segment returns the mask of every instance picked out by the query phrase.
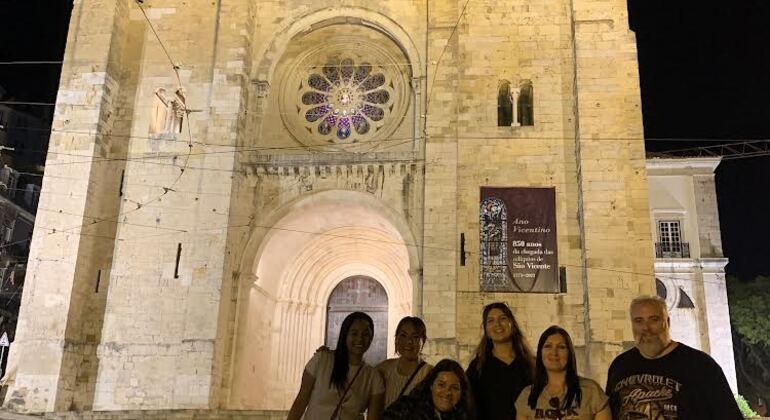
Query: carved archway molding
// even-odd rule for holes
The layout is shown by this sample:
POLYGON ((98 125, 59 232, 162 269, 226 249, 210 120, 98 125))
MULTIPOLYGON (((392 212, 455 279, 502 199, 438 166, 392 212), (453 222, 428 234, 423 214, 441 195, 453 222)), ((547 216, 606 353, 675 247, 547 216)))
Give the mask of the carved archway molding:
POLYGON ((346 23, 366 26, 378 30, 393 40, 402 50, 409 62, 412 77, 423 77, 423 66, 421 57, 415 44, 408 32, 394 20, 386 16, 368 9, 356 7, 331 7, 311 12, 297 19, 287 19, 288 23, 284 28, 278 31, 272 41, 254 51, 254 57, 261 57, 260 61, 253 71, 251 80, 262 81, 273 81, 274 72, 280 58, 292 40, 296 37, 327 26, 346 23))
POLYGON ((286 205, 269 219, 274 221, 261 226, 273 226, 266 235, 256 233, 242 262, 244 293, 240 293, 238 317, 235 328, 235 344, 232 356, 230 392, 227 407, 238 409, 287 409, 297 389, 304 364, 316 348, 323 343, 326 319, 325 307, 334 288, 346 278, 357 275, 369 276, 379 282, 388 293, 388 353, 393 354, 393 332, 398 319, 412 313, 415 290, 411 273, 419 266, 415 246, 407 246, 412 236, 405 221, 369 194, 347 191, 328 191, 286 205))
POLYGON ((280 235, 286 231, 281 229, 291 228, 289 217, 292 213, 295 217, 305 211, 313 212, 313 210, 326 205, 335 204, 352 207, 361 207, 369 210, 370 214, 374 215, 377 222, 383 225, 392 227, 406 247, 409 254, 409 264, 412 269, 418 269, 421 265, 419 245, 408 223, 400 213, 372 195, 357 191, 343 190, 327 190, 308 195, 303 195, 282 205, 268 215, 257 221, 259 226, 252 229, 249 240, 245 248, 239 264, 239 273, 257 273, 256 265, 261 259, 266 246, 275 235, 280 235), (276 227, 274 229, 267 229, 260 226, 276 227))

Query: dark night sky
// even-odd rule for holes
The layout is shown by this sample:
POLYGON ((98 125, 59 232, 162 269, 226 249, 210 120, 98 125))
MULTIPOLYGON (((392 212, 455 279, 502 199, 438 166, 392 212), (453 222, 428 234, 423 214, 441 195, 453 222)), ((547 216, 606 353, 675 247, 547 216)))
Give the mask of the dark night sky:
MULTIPOLYGON (((648 151, 661 151, 724 143, 729 139, 770 139, 770 5, 764 0, 736 0, 720 4, 702 3, 696 6, 668 0, 629 0, 631 23, 637 34, 646 145, 648 151), (666 138, 689 139, 704 139, 699 141, 661 141, 666 138)), ((716 178, 724 253, 731 260, 726 271, 745 280, 760 274, 770 274, 770 163, 770 156, 745 159, 725 159, 717 169, 716 178)))
MULTIPOLYGON (((720 4, 702 3, 692 5, 670 0, 629 0, 631 25, 637 34, 646 143, 648 151, 661 151, 721 143, 734 139, 770 139, 770 23, 770 3, 766 0, 734 0, 720 4)), ((726 271, 747 280, 759 274, 770 274, 770 156, 747 159, 724 160, 717 171, 717 189, 725 255, 731 260, 726 271)), ((72 0, 0 0, 0 62, 12 60, 61 60, 72 0)), ((0 66, 0 83, 19 101, 54 102, 61 66, 0 66)))

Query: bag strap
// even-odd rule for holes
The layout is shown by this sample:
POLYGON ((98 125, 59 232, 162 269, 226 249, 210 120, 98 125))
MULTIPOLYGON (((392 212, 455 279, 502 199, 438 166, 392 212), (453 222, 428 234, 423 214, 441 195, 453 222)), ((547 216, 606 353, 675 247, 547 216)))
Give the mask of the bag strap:
POLYGON ((330 420, 335 420, 336 417, 341 408, 342 403, 343 404, 345 397, 355 381, 362 369, 364 361, 362 361, 359 367, 354 376, 348 384, 343 393, 337 405, 330 418, 330 420))
POLYGON ((399 398, 404 394, 406 390, 413 380, 417 374, 426 363, 425 361, 421 361, 418 365, 405 384, 401 390, 397 398, 399 398))

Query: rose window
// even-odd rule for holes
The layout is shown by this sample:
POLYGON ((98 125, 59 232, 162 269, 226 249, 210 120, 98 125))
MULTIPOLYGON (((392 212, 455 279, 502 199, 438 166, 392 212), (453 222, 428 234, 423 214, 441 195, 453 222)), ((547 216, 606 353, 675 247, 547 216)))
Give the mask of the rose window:
POLYGON ((394 86, 384 70, 367 62, 356 63, 351 57, 340 60, 331 60, 321 67, 314 67, 301 82, 299 92, 300 100, 297 108, 306 130, 332 143, 348 143, 360 141, 371 137, 381 129, 393 109, 394 86))

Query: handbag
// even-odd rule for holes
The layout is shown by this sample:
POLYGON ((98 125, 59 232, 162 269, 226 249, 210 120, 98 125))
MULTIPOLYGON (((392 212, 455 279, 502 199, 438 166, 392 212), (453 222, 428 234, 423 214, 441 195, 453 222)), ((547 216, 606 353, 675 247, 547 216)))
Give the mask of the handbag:
POLYGON ((361 371, 363 366, 363 362, 359 367, 354 376, 348 384, 340 398, 338 403, 329 420, 337 420, 339 412, 347 394, 350 389, 361 371))

